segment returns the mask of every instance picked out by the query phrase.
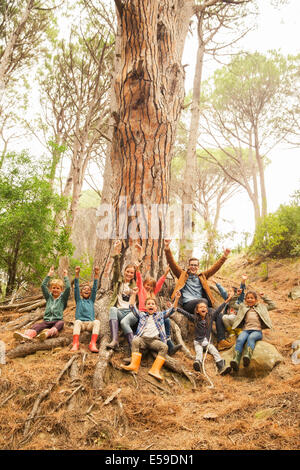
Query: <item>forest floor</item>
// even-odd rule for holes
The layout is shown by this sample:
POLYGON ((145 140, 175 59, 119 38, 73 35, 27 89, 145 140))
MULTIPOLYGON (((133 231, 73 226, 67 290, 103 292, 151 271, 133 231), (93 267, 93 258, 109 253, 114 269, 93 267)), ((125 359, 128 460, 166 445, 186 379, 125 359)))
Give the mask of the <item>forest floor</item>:
MULTIPOLYGON (((5 450, 102 450, 295 450, 300 448, 300 365, 294 365, 291 361, 291 343, 300 337, 300 299, 292 300, 287 296, 293 287, 300 284, 300 260, 268 260, 260 265, 248 264, 243 256, 234 256, 210 281, 219 281, 226 287, 239 284, 242 273, 248 274, 248 287, 259 292, 263 291, 276 303, 277 309, 270 312, 274 329, 264 333, 264 340, 272 343, 285 359, 265 376, 251 377, 226 375, 222 377, 217 374, 212 356, 208 355, 205 364, 207 373, 213 385, 204 377, 193 370, 192 361, 180 350, 174 358, 182 361, 194 374, 195 384, 173 372, 163 369, 164 383, 158 383, 147 374, 153 360, 143 359, 141 369, 136 377, 120 370, 122 357, 127 356, 126 346, 113 355, 106 377, 106 387, 99 392, 93 391, 92 380, 98 354, 89 353, 87 344, 81 344, 80 381, 84 388, 78 388, 78 383, 73 384, 68 370, 56 384, 55 382, 68 360, 74 355, 67 346, 49 351, 40 351, 23 358, 8 359, 5 365, 0 365, 0 449, 5 450), (32 411, 38 395, 52 387, 41 402, 36 417, 32 419, 32 411), (76 390, 73 399, 68 401, 71 392, 76 390), (269 269, 266 280, 266 265, 269 269)), ((4 341, 7 352, 17 345, 12 332, 1 329, 0 340, 4 341)), ((72 298, 65 313, 66 329, 71 333, 75 310, 75 305, 72 298)), ((22 314, 12 311, 3 313, 0 308, 0 326, 22 314)), ((193 341, 188 341, 187 345, 193 353, 193 341)))

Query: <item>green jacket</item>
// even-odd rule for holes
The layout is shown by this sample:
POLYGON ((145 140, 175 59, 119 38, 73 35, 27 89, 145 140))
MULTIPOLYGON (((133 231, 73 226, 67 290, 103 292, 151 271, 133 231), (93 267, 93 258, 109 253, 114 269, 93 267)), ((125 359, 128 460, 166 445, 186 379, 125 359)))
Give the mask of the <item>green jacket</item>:
MULTIPOLYGON (((113 292, 111 300, 109 307, 114 307, 117 302, 118 293, 120 288, 120 286, 124 281, 123 277, 121 273, 120 264, 120 256, 122 255, 115 255, 114 257, 113 255, 114 261, 113 276, 112 280, 113 288, 113 292)), ((134 279, 130 281, 129 286, 131 289, 135 287, 136 287, 136 282, 134 279)))
MULTIPOLYGON (((254 309, 259 316, 262 324, 262 329, 272 329, 272 323, 268 311, 276 308, 275 304, 269 299, 265 296, 263 300, 267 305, 260 303, 253 306, 254 309)), ((250 307, 243 303, 240 304, 235 304, 234 308, 238 309, 236 317, 232 326, 232 329, 239 328, 244 321, 246 315, 250 307)))
POLYGON ((44 297, 46 300, 46 306, 44 314, 44 321, 56 321, 63 319, 63 312, 67 306, 67 302, 70 294, 70 288, 71 290, 70 282, 68 277, 64 277, 65 289, 60 296, 55 300, 52 295, 48 289, 48 284, 51 276, 46 276, 41 285, 42 290, 44 297))

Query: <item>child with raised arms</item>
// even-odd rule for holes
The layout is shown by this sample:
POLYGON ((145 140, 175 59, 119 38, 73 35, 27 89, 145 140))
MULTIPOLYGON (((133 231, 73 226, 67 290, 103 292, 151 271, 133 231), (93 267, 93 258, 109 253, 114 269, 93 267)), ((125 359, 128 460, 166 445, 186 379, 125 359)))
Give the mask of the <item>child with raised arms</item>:
POLYGON ((54 266, 51 267, 47 275, 43 281, 41 287, 46 302, 46 306, 43 319, 43 322, 35 324, 22 333, 17 331, 14 334, 15 339, 22 341, 22 340, 31 341, 36 337, 40 340, 44 340, 51 337, 56 337, 63 328, 64 327, 63 314, 64 311, 67 306, 67 302, 70 294, 70 282, 65 269, 64 272, 64 282, 60 279, 51 279, 54 275, 54 266))
POLYGON ((79 348, 79 339, 81 331, 92 331, 91 340, 89 346, 89 350, 97 354, 98 350, 96 344, 99 334, 100 328, 100 324, 99 320, 95 319, 94 304, 95 303, 99 277, 99 267, 94 267, 94 280, 92 290, 88 282, 79 286, 79 279, 80 267, 76 265, 75 271, 74 292, 76 305, 75 320, 73 332, 73 346, 71 351, 77 351, 79 348))
POLYGON ((131 310, 138 320, 137 330, 132 342, 132 352, 131 363, 128 365, 120 365, 125 370, 137 373, 140 366, 142 355, 140 351, 141 348, 148 348, 157 351, 157 356, 151 368, 148 372, 150 375, 161 381, 163 378, 160 373, 160 371, 165 361, 168 350, 166 332, 165 334, 164 320, 175 312, 181 292, 176 292, 175 300, 172 307, 165 311, 159 312, 156 299, 155 297, 148 297, 145 301, 145 311, 139 311, 136 307, 135 302, 138 291, 137 287, 133 289, 133 293, 130 298, 130 308, 131 310))

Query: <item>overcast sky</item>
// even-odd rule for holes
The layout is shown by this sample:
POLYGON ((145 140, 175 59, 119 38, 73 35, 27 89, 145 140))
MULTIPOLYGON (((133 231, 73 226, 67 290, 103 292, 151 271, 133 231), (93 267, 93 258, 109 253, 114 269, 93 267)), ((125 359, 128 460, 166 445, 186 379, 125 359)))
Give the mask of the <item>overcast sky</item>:
MULTIPOLYGON (((299 36, 300 0, 290 0, 288 5, 277 9, 270 5, 270 1, 259 1, 260 7, 257 28, 249 33, 238 44, 239 49, 243 49, 252 52, 258 51, 264 53, 271 49, 275 49, 285 55, 300 53, 299 36)), ((275 211, 281 203, 288 203, 292 194, 296 189, 300 189, 300 149, 290 149, 282 146, 273 150, 268 156, 271 161, 265 172, 269 212, 275 211)), ((232 223, 220 222, 220 228, 221 232, 228 232, 232 230, 240 232, 252 232, 254 228, 254 219, 252 206, 246 193, 242 192, 227 203, 221 215, 222 219, 231 220, 232 223)), ((185 48, 183 64, 191 64, 186 69, 186 92, 192 88, 193 80, 193 67, 197 44, 196 39, 189 38, 185 48)), ((213 73, 214 67, 219 68, 221 64, 215 64, 210 60, 205 64, 204 79, 213 73)))

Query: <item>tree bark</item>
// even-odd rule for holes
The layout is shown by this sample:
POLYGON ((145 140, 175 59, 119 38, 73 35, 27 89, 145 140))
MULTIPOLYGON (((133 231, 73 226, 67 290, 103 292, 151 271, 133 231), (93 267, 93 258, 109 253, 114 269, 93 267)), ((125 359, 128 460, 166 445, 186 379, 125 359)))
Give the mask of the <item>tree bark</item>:
POLYGON ((188 13, 181 11, 182 3, 168 0, 151 2, 134 0, 122 2, 122 15, 118 15, 120 31, 120 63, 116 74, 114 87, 116 107, 114 114, 114 123, 111 154, 111 165, 116 191, 113 203, 114 236, 124 240, 123 259, 134 256, 127 251, 134 241, 138 239, 143 248, 143 269, 153 275, 162 270, 163 250, 162 244, 164 219, 155 210, 159 204, 167 205, 169 200, 169 170, 177 123, 184 97, 184 75, 181 59, 184 41, 188 28, 188 21, 192 14, 192 2, 186 2, 188 13), (120 201, 124 202, 125 219, 120 214, 120 201))

